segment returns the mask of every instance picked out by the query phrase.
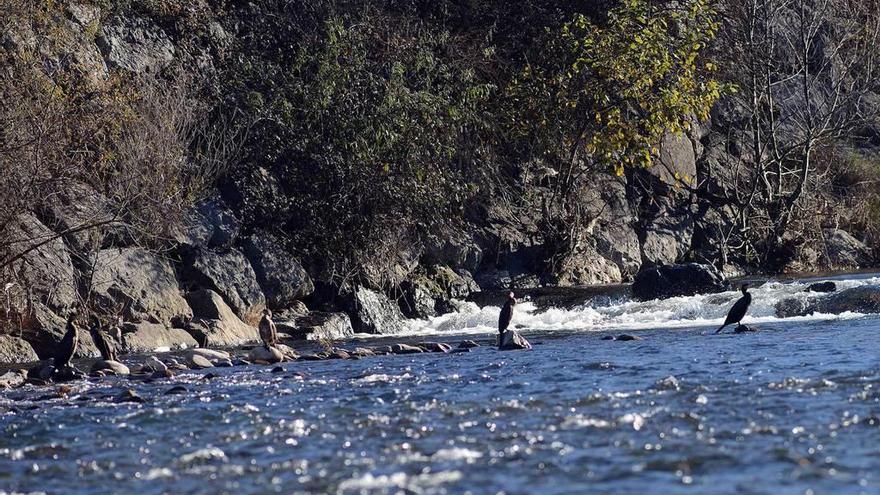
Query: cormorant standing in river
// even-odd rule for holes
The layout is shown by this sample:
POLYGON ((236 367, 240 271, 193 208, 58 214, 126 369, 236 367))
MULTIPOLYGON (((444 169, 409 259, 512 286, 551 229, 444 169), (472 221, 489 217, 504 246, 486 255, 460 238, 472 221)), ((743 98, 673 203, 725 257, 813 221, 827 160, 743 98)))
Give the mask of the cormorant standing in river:
POLYGON ((501 346, 503 341, 504 334, 511 322, 513 313, 513 308, 517 302, 514 293, 510 292, 506 301, 501 310, 499 318, 499 334, 498 345, 501 346))
POLYGON ((79 339, 78 334, 78 329, 75 323, 77 315, 75 311, 69 315, 66 327, 66 331, 56 350, 53 361, 55 371, 58 372, 68 367, 70 360, 76 351, 79 339))
POLYGON ((748 291, 749 285, 745 283, 740 287, 743 295, 733 306, 730 310, 726 318, 724 323, 715 333, 719 333, 727 326, 734 323, 739 324, 742 319, 745 315, 749 307, 752 300, 752 296, 748 291))
POLYGON ((117 361, 116 347, 114 343, 101 327, 99 320, 93 316, 89 331, 92 339, 99 351, 103 360, 108 361, 117 361))
POLYGON ((268 348, 276 345, 278 341, 276 325, 272 320, 272 312, 268 309, 264 309, 262 318, 259 323, 259 333, 264 345, 268 348))

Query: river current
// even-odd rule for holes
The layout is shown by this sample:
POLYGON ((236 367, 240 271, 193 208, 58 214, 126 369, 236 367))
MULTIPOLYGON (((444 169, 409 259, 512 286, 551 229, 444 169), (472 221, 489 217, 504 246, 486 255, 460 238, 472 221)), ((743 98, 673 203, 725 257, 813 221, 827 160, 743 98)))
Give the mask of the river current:
MULTIPOLYGON (((389 356, 362 359, 286 363, 280 373, 267 366, 236 367, 183 373, 171 379, 147 383, 119 378, 76 383, 63 387, 25 387, 0 393, 0 492, 93 493, 414 493, 815 494, 880 493, 880 316, 852 314, 777 319, 772 306, 783 297, 817 297, 803 292, 804 282, 769 283, 754 290, 755 303, 746 322, 761 329, 755 334, 712 334, 737 296, 736 292, 641 303, 601 298, 574 309, 539 311, 528 303, 520 304, 513 322, 535 345, 531 351, 500 352, 491 348, 498 309, 463 305, 458 313, 412 324, 412 339, 455 342, 471 337, 484 345, 468 353, 389 356), (118 403, 113 399, 131 387, 146 403, 118 403), (603 336, 625 331, 644 339, 628 342, 601 340, 603 336), (166 395, 176 384, 187 388, 184 394, 166 395)), ((838 278, 838 288, 880 283, 867 276, 838 278)), ((379 343, 383 340, 364 337, 343 347, 379 343)))

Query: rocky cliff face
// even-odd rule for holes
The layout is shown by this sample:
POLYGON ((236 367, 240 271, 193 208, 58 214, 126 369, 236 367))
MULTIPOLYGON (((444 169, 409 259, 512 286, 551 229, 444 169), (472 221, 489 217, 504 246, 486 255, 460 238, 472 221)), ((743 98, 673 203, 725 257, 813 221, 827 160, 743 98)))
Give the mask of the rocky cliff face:
MULTIPOLYGON (((106 209, 111 200, 86 184, 78 184, 63 201, 14 218, 13 235, 47 241, 12 265, 10 273, 19 284, 7 290, 21 312, 22 337, 45 359, 62 335, 65 318, 85 289, 102 309, 123 315, 132 351, 181 344, 235 345, 259 339, 252 327, 265 307, 278 312, 298 309, 286 332, 298 335, 295 322, 309 320, 302 312, 302 300, 317 310, 344 311, 352 317, 342 331, 397 332, 405 328, 401 311, 413 317, 427 317, 453 308, 448 301, 484 289, 518 289, 547 285, 577 285, 628 282, 646 267, 691 261, 714 264, 731 275, 750 268, 725 264, 721 252, 730 228, 731 210, 718 198, 735 185, 730 164, 737 159, 717 137, 732 117, 722 101, 709 122, 687 134, 667 136, 660 145, 659 159, 651 169, 629 171, 622 176, 600 170, 581 196, 586 220, 570 232, 571 247, 561 258, 551 244, 539 208, 517 209, 491 198, 473 205, 455 236, 432 232, 392 253, 376 253, 376 277, 344 282, 320 280, 325 274, 299 260, 285 233, 274 221, 286 212, 285 178, 278 167, 258 168, 245 182, 226 181, 189 211, 170 242, 155 250, 138 245, 124 217, 102 225, 100 235, 93 236, 94 231, 69 232, 79 218, 106 209), (272 209, 261 208, 278 200, 272 209)), ((192 6, 200 15, 105 11, 95 5, 74 2, 65 6, 55 22, 65 42, 42 53, 49 63, 68 67, 96 87, 115 77, 159 77, 173 68, 195 67, 210 80, 234 48, 237 25, 248 20, 199 3, 192 6)), ((873 264, 872 250, 844 230, 827 229, 822 253, 813 253, 814 264, 844 270, 873 264)), ((12 52, 35 43, 36 34, 23 24, 2 35, 2 46, 12 52)), ((550 194, 538 179, 528 192, 538 198, 550 194)), ((11 340, 3 348, 17 349, 21 342, 11 340)), ((80 353, 97 354, 87 344, 80 353)))

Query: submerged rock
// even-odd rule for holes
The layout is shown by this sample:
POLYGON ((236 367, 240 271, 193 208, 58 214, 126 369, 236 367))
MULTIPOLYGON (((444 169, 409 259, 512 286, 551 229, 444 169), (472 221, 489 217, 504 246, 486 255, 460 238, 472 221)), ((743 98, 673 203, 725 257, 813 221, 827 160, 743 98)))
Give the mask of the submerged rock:
POLYGON ((458 346, 458 348, 463 349, 469 349, 479 347, 481 345, 472 340, 466 340, 461 342, 458 346))
POLYGON ((775 313, 778 318, 788 318, 796 316, 801 316, 807 314, 809 303, 807 300, 795 298, 787 298, 777 302, 775 306, 775 313))
POLYGON ((813 283, 806 288, 806 292, 815 292, 826 293, 835 292, 837 289, 835 282, 831 281, 826 281, 822 282, 813 283))
POLYGON ((521 335, 516 330, 508 330, 504 332, 501 344, 499 347, 500 350, 523 350, 532 348, 531 344, 521 335))
POLYGON ((632 286, 633 297, 641 301, 700 294, 722 292, 728 290, 729 284, 717 270, 710 265, 691 263, 685 264, 669 265, 646 268, 639 272, 636 276, 632 286))
POLYGON ((124 403, 128 402, 133 403, 143 403, 148 402, 133 389, 127 389, 120 394, 115 398, 115 402, 120 403, 124 403))
POLYGON ((752 326, 741 324, 740 324, 734 329, 734 333, 740 334, 741 333, 751 333, 758 332, 758 328, 752 326))
POLYGON ((865 313, 867 314, 880 312, 880 286, 863 286, 843 290, 817 300, 808 309, 809 313, 815 312, 827 314, 840 314, 846 312, 865 313))

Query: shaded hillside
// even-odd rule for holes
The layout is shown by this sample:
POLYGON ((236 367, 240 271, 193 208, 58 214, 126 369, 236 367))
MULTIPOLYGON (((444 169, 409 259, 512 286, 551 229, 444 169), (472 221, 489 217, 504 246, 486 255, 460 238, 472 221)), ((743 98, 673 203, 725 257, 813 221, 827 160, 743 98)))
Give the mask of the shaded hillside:
POLYGON ((398 329, 400 312, 421 317, 453 309, 448 300, 479 290, 629 281, 644 266, 688 261, 710 263, 727 273, 855 268, 873 265, 880 203, 877 184, 877 5, 834 2, 802 9, 774 9, 774 0, 762 0, 750 11, 741 0, 674 2, 395 2, 198 2, 183 4, 158 1, 52 3, 1 0, 0 97, 0 253, 7 298, 5 322, 41 351, 57 339, 66 314, 77 303, 107 315, 120 314, 148 335, 146 324, 188 329, 192 335, 234 331, 267 306, 300 319, 311 309, 348 312, 357 331, 398 329), (385 316, 377 319, 361 313, 366 305, 385 316))

